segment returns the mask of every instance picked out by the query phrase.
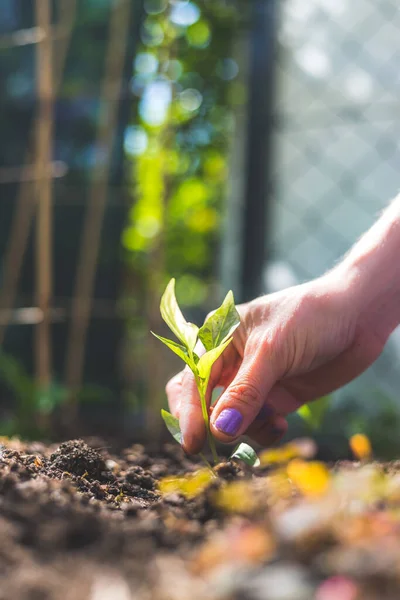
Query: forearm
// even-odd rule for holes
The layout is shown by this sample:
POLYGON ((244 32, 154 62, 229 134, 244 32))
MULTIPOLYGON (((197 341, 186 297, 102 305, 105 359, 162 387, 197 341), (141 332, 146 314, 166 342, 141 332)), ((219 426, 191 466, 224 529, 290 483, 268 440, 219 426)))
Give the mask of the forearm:
POLYGON ((376 329, 384 337, 388 337, 400 322, 400 194, 385 211, 381 217, 350 251, 342 262, 341 267, 349 278, 352 298, 363 319, 376 329))

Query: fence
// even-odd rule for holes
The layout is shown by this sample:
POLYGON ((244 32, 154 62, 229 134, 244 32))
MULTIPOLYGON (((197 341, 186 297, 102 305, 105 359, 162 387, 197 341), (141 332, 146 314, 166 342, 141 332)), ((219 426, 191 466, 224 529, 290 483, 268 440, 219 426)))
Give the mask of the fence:
MULTIPOLYGON (((231 107, 242 95, 227 92, 237 73, 236 63, 229 58, 232 38, 245 19, 236 2, 200 0, 196 3, 137 0, 108 0, 96 2, 36 0, 8 2, 0 7, 0 40, 1 80, 7 92, 0 100, 3 130, 11 143, 0 148, 4 161, 0 174, 4 195, 0 208, 5 219, 0 219, 0 347, 23 360, 42 391, 56 382, 68 393, 70 413, 76 413, 76 396, 84 379, 106 385, 111 382, 117 403, 108 405, 110 421, 123 403, 120 398, 145 399, 152 412, 165 399, 166 363, 148 330, 161 328, 158 303, 160 287, 167 275, 177 275, 192 298, 190 307, 201 316, 219 293, 212 270, 224 179, 227 139, 231 134, 231 107), (131 259, 130 268, 121 260, 123 253, 131 259)), ((4 411, 0 403, 0 428, 4 411)))
MULTIPOLYGON (((390 0, 314 0, 306 3, 296 0, 285 0, 281 6, 277 71, 277 94, 274 135, 274 195, 272 209, 272 220, 268 228, 271 236, 271 259, 265 271, 265 286, 271 290, 318 276, 333 265, 374 221, 378 213, 396 194, 399 188, 400 144, 400 81, 398 68, 400 56, 400 14, 395 3, 390 0)), ((379 387, 399 400, 400 378, 400 335, 396 331, 383 355, 352 389, 365 393, 366 389, 379 387)))
POLYGON ((4 17, 0 46, 3 69, 2 79, 6 93, 3 97, 3 133, 9 132, 9 142, 1 149, 3 162, 0 171, 0 184, 2 188, 2 266, 0 272, 0 348, 20 356, 28 370, 32 368, 38 388, 46 395, 54 380, 62 382, 69 394, 68 411, 72 416, 77 392, 82 386, 88 337, 92 348, 98 348, 93 357, 101 383, 110 384, 117 357, 115 350, 110 362, 110 348, 117 349, 116 333, 125 315, 116 308, 117 268, 104 266, 104 245, 111 247, 108 258, 119 259, 119 241, 126 211, 128 195, 118 174, 122 151, 121 120, 131 68, 133 43, 137 26, 133 26, 133 16, 138 4, 130 0, 112 1, 96 8, 96 12, 74 0, 36 0, 31 3, 5 3, 0 10, 4 17), (91 56, 76 69, 76 53, 87 51, 90 46, 91 56), (87 66, 93 70, 86 79, 81 77, 87 66), (83 143, 74 147, 75 137, 83 143), (108 359, 103 355, 108 344, 108 359), (99 282, 99 274, 108 284, 99 282))

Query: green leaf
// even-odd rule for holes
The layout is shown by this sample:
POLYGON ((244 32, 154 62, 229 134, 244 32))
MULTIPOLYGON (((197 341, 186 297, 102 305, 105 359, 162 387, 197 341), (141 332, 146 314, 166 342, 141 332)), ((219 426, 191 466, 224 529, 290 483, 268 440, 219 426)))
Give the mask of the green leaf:
POLYGON ((197 364, 197 368, 199 376, 203 379, 208 380, 213 365, 216 361, 221 355, 232 340, 232 338, 225 341, 219 346, 207 352, 200 357, 197 364))
MULTIPOLYGON (((192 360, 187 350, 184 346, 177 343, 173 341, 158 335, 153 332, 151 332, 154 336, 162 342, 176 354, 193 370, 195 370, 195 365, 192 360)), ((198 358, 194 355, 195 360, 198 358)))
POLYGON ((254 449, 249 445, 245 443, 241 443, 236 448, 230 458, 237 459, 241 460, 250 466, 255 466, 255 467, 260 465, 260 461, 254 449))
POLYGON ((299 408, 297 412, 306 423, 313 429, 318 429, 321 425, 330 403, 330 396, 324 396, 324 397, 304 405, 299 408))
POLYGON ((68 390, 63 386, 53 382, 46 386, 39 387, 35 390, 36 394, 35 395, 36 405, 42 414, 50 414, 56 407, 65 403, 68 397, 68 390))
POLYGON ((161 411, 161 415, 163 419, 168 430, 176 441, 180 444, 182 444, 182 435, 179 423, 179 420, 166 410, 162 409, 161 411))
POLYGON ((198 336, 207 351, 214 349, 231 337, 233 333, 240 324, 240 316, 236 309, 232 291, 229 291, 220 307, 208 318, 199 331, 198 336))
POLYGON ((191 352, 194 348, 196 343, 199 330, 197 326, 186 321, 178 305, 175 294, 175 279, 171 279, 161 299, 160 308, 162 318, 176 336, 187 348, 191 352))

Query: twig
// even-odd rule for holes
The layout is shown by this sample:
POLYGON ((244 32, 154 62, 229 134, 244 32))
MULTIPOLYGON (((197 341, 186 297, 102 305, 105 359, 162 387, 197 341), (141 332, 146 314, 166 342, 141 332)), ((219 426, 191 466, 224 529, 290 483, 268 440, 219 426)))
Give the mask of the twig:
MULTIPOLYGON (((32 182, 37 180, 37 171, 34 165, 26 165, 24 166, 0 168, 0 184, 7 184, 15 182, 20 182, 27 181, 32 182)), ((61 161, 54 161, 48 165, 49 174, 53 179, 64 177, 67 171, 67 167, 65 163, 61 161)))
MULTIPOLYGON (((33 45, 41 43, 44 38, 44 31, 38 26, 18 30, 10 34, 0 36, 0 49, 4 49, 29 45, 33 45)), ((53 40, 59 40, 69 35, 68 28, 58 25, 50 28, 50 34, 53 40)), ((72 5, 76 0, 71 0, 72 5)))

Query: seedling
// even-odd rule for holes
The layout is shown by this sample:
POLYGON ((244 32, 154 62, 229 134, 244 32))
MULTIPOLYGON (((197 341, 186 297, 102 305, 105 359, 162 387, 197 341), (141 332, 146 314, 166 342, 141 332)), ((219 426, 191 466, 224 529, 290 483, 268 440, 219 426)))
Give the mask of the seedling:
MULTIPOLYGON (((162 318, 178 339, 179 343, 152 333, 184 361, 189 367, 193 373, 199 394, 202 414, 207 433, 207 438, 213 457, 214 463, 219 462, 214 439, 210 429, 209 416, 206 398, 212 367, 230 343, 234 332, 240 324, 240 317, 236 308, 232 291, 227 294, 221 306, 211 314, 201 328, 186 321, 178 305, 175 294, 175 279, 171 279, 161 299, 160 308, 162 318), (196 352, 198 341, 204 346, 205 353, 200 356, 196 352)), ((235 450, 232 457, 237 458, 253 466, 257 464, 258 458, 254 450, 246 444, 240 444, 235 450)), ((182 436, 178 420, 167 411, 162 410, 161 415, 168 429, 176 441, 182 444, 182 436)))

